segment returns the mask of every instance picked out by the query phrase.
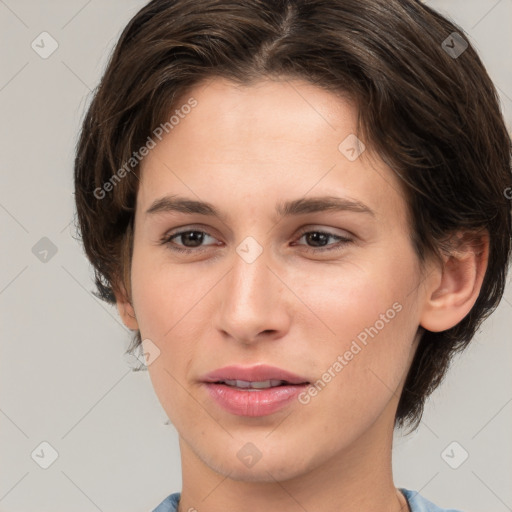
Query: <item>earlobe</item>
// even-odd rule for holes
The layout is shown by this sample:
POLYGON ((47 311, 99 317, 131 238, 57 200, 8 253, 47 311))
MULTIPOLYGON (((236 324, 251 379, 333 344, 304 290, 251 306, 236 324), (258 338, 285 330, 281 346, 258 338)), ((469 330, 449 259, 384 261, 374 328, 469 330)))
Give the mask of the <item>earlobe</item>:
POLYGON ((432 280, 433 285, 427 288, 427 296, 420 321, 420 325, 429 331, 438 332, 452 328, 462 320, 470 311, 474 305, 479 295, 487 267, 489 251, 489 237, 486 233, 472 236, 468 235, 459 238, 458 246, 447 255, 443 262, 441 282, 437 276, 437 281, 432 280))
POLYGON ((114 291, 116 298, 116 303, 118 311, 125 326, 132 330, 137 330, 139 329, 135 314, 134 308, 128 298, 126 292, 124 289, 120 292, 114 291))

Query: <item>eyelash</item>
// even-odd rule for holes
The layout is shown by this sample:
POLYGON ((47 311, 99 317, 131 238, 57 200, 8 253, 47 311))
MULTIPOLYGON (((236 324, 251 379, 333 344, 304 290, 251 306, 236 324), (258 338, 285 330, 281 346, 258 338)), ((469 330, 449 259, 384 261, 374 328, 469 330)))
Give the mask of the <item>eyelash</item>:
MULTIPOLYGON (((160 242, 162 245, 166 245, 173 251, 181 253, 200 253, 205 251, 208 247, 186 248, 182 248, 173 244, 172 240, 184 234, 191 233, 201 233, 214 238, 208 233, 197 229, 189 229, 165 235, 160 242)), ((331 238, 337 239, 340 245, 329 248, 324 248, 320 247, 316 248, 306 246, 306 252, 324 252, 340 250, 344 246, 353 242, 353 240, 321 230, 310 230, 304 229, 300 231, 298 240, 304 236, 304 235, 313 233, 325 235, 331 238)))

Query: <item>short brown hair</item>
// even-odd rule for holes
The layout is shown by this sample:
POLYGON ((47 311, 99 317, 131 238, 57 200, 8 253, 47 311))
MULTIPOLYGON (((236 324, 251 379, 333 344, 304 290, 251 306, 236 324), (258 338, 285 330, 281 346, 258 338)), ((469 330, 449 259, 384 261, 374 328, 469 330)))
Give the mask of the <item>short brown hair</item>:
MULTIPOLYGON (((129 298, 134 213, 138 182, 139 164, 128 170, 126 165, 156 127, 166 122, 175 103, 191 87, 208 78, 222 77, 247 86, 263 78, 298 78, 328 90, 350 95, 358 105, 358 125, 366 145, 370 145, 403 181, 410 215, 411 239, 420 263, 429 255, 440 257, 449 234, 486 230, 490 235, 489 261, 481 292, 471 312, 455 326, 443 332, 423 332, 398 405, 395 425, 418 427, 426 398, 441 383, 454 353, 465 349, 483 320, 498 306, 504 290, 511 249, 511 209, 506 190, 511 191, 511 141, 500 110, 497 92, 481 61, 461 29, 430 8, 413 0, 192 0, 152 0, 135 15, 123 31, 86 114, 77 146, 74 174, 78 223, 86 254, 94 267, 98 296, 111 303, 115 302, 114 290, 126 289, 129 298)), ((141 341, 138 330, 133 339, 135 349, 141 341)))

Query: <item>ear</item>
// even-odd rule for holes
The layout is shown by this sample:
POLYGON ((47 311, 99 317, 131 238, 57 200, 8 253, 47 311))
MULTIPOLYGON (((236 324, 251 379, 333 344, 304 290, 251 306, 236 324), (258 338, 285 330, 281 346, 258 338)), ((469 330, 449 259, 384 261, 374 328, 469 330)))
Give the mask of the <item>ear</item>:
POLYGON ((447 330, 459 323, 470 311, 474 305, 479 295, 487 267, 489 252, 489 238, 488 231, 483 232, 458 234, 451 238, 452 248, 448 255, 443 256, 443 264, 439 264, 437 271, 432 273, 433 277, 427 285, 427 295, 420 321, 420 325, 429 331, 436 332, 447 330))
POLYGON ((132 330, 139 330, 138 323, 136 318, 134 309, 123 285, 121 284, 121 290, 118 291, 114 290, 114 294, 116 298, 116 302, 117 308, 122 320, 126 327, 132 330))

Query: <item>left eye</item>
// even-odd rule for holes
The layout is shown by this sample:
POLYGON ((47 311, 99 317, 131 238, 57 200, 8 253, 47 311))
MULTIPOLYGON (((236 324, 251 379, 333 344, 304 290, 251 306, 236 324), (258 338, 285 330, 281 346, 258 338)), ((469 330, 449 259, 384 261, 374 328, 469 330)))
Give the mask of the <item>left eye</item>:
MULTIPOLYGON (((166 235, 161 241, 161 245, 167 245, 172 251, 187 253, 206 251, 206 247, 202 246, 202 242, 205 240, 205 236, 213 239, 215 238, 203 231, 197 230, 185 230, 174 234, 166 235), (173 239, 181 239, 182 245, 177 245, 173 239), (193 244, 188 247, 187 244, 193 244)), ((320 230, 304 231, 300 233, 299 240, 305 237, 308 242, 316 245, 306 247, 306 251, 320 252, 340 249, 342 246, 352 242, 351 239, 320 230), (325 245, 334 245, 325 243, 330 239, 334 239, 339 242, 332 247, 328 248, 324 248, 325 245)), ((210 244, 214 246, 219 244, 210 244)))
POLYGON ((344 245, 352 242, 351 239, 323 231, 317 231, 306 231, 301 234, 299 240, 305 237, 309 242, 313 242, 315 244, 320 244, 320 247, 316 246, 312 247, 307 247, 307 250, 312 250, 316 252, 323 251, 327 251, 340 249, 344 245), (323 247, 328 243, 323 243, 330 239, 338 240, 338 244, 333 247, 325 248, 323 247))

